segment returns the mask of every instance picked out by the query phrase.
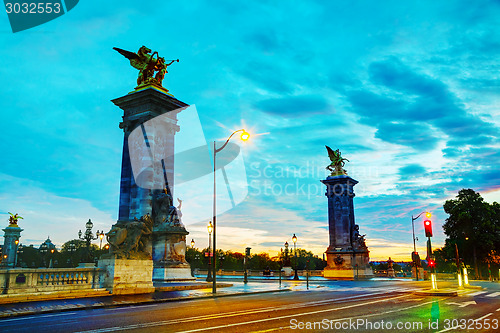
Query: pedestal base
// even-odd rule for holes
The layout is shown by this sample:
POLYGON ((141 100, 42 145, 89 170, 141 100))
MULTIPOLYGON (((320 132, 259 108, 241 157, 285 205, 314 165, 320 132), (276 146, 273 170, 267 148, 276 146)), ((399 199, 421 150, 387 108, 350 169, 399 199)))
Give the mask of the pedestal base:
POLYGON ((393 268, 389 268, 387 272, 389 278, 394 278, 395 276, 395 272, 393 268))
POLYGON ((327 266, 323 272, 323 276, 326 278, 346 280, 354 280, 369 279, 374 277, 373 272, 368 263, 369 261, 368 251, 364 252, 345 252, 327 251, 327 266))
POLYGON ((154 267, 153 272, 153 280, 156 284, 156 282, 166 282, 187 281, 194 281, 197 279, 191 275, 191 269, 189 264, 176 264, 168 265, 168 264, 163 267, 154 267))
POLYGON ((153 272, 153 260, 143 260, 121 259, 112 258, 110 259, 102 259, 98 261, 98 267, 103 270, 101 277, 103 287, 110 291, 113 294, 132 294, 151 293, 155 291, 152 280, 153 272))

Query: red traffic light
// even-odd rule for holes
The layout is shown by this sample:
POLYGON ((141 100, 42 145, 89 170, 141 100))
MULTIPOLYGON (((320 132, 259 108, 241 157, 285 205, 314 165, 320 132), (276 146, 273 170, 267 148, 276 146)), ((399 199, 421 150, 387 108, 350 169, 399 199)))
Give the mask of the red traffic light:
POLYGON ((432 229, 432 222, 430 220, 426 220, 424 221, 424 225, 425 233, 426 237, 431 237, 433 236, 432 229))
POLYGON ((433 259, 429 259, 428 264, 429 267, 435 267, 436 264, 434 260, 433 259))

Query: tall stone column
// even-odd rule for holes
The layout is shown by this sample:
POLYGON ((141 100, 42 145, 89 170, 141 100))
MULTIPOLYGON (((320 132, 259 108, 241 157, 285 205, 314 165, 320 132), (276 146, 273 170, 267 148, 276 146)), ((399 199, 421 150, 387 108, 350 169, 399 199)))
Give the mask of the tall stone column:
POLYGON ((186 241, 186 235, 189 234, 180 222, 177 211, 173 205, 174 195, 174 146, 175 135, 180 129, 177 123, 177 114, 189 105, 176 99, 164 89, 153 84, 111 101, 125 112, 120 127, 124 132, 121 179, 120 186, 119 217, 115 229, 127 229, 127 225, 149 214, 154 222, 151 238, 150 252, 153 261, 152 280, 159 282, 192 279, 190 265, 185 261, 186 241))
POLYGON ((354 199, 354 186, 359 182, 346 175, 337 175, 335 176, 330 176, 325 180, 320 181, 327 186, 325 194, 328 200, 329 245, 326 251, 327 257, 327 266, 324 271, 324 277, 339 279, 360 279, 372 277, 373 273, 369 265, 369 252, 364 241, 364 236, 359 235, 359 227, 355 222, 353 197, 354 199))
MULTIPOLYGON (((167 181, 169 190, 173 195, 174 149, 174 137, 179 128, 177 124, 177 113, 189 105, 176 99, 171 95, 153 86, 149 86, 147 89, 139 90, 111 101, 125 112, 120 127, 124 132, 121 179, 120 186, 119 221, 130 221, 136 218, 152 213, 153 188, 160 189, 164 188, 167 181), (129 149, 129 140, 132 140, 132 146, 141 151, 142 161, 144 168, 140 174, 134 176, 131 161, 131 153, 129 149), (159 130, 144 127, 145 122, 161 115, 165 115, 161 120, 160 124, 155 123, 151 126, 162 126, 159 130), (164 168, 166 172, 164 176, 150 169, 150 165, 164 168), (130 136, 133 131, 142 125, 141 132, 136 131, 139 135, 130 136), (136 182, 140 182, 141 187, 136 182), (145 141, 146 146, 142 145, 145 141)), ((134 163, 142 163, 135 158, 134 163)))
POLYGON ((4 231, 4 243, 3 247, 2 256, 1 267, 15 267, 15 262, 17 258, 17 252, 19 244, 20 235, 23 230, 15 223, 11 223, 9 226, 2 230, 4 231), (19 242, 16 244, 16 240, 19 242))

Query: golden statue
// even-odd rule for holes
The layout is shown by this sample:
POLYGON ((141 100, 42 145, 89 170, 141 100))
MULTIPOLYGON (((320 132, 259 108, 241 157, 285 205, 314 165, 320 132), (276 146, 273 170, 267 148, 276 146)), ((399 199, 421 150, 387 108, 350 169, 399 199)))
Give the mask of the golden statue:
POLYGON ((174 62, 179 62, 179 59, 171 60, 167 64, 165 59, 159 56, 156 51, 151 54, 151 49, 144 46, 141 46, 137 53, 128 51, 114 47, 113 49, 117 51, 128 59, 130 60, 131 66, 139 70, 139 73, 137 81, 137 86, 143 86, 153 84, 162 87, 162 82, 167 72, 167 67, 171 65, 174 62))
POLYGON ((20 216, 16 213, 17 214, 13 214, 9 212, 9 213, 11 216, 9 218, 9 226, 17 227, 18 226, 17 223, 19 219, 23 219, 24 218, 20 216))
POLYGON ((333 151, 329 146, 325 146, 328 152, 329 157, 331 161, 330 165, 329 165, 325 168, 330 171, 331 171, 331 176, 347 175, 347 171, 343 168, 345 164, 345 161, 350 161, 347 159, 342 157, 339 149, 333 151))

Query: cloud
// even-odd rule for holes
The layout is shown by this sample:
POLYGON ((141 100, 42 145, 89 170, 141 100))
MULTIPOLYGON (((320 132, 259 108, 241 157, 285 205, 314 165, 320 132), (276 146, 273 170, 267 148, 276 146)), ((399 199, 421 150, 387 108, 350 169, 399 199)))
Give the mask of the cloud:
POLYGON ((256 108, 266 113, 288 117, 309 117, 313 115, 333 113, 333 109, 322 95, 307 95, 305 96, 299 96, 269 99, 260 101, 254 104, 256 108))
POLYGON ((418 164, 409 164, 399 169, 399 173, 402 179, 406 179, 419 177, 425 174, 426 170, 424 167, 418 164))
POLYGON ((61 196, 44 190, 39 183, 30 180, 10 176, 0 173, 0 184, 1 220, 7 223, 8 219, 7 212, 18 213, 24 218, 19 224, 24 230, 21 234, 21 243, 39 245, 49 236, 55 245, 60 246, 68 240, 77 238, 78 230, 85 228, 85 224, 90 218, 94 224, 94 233, 98 230, 110 231, 111 225, 116 222, 111 215, 98 209, 90 201, 61 196))

